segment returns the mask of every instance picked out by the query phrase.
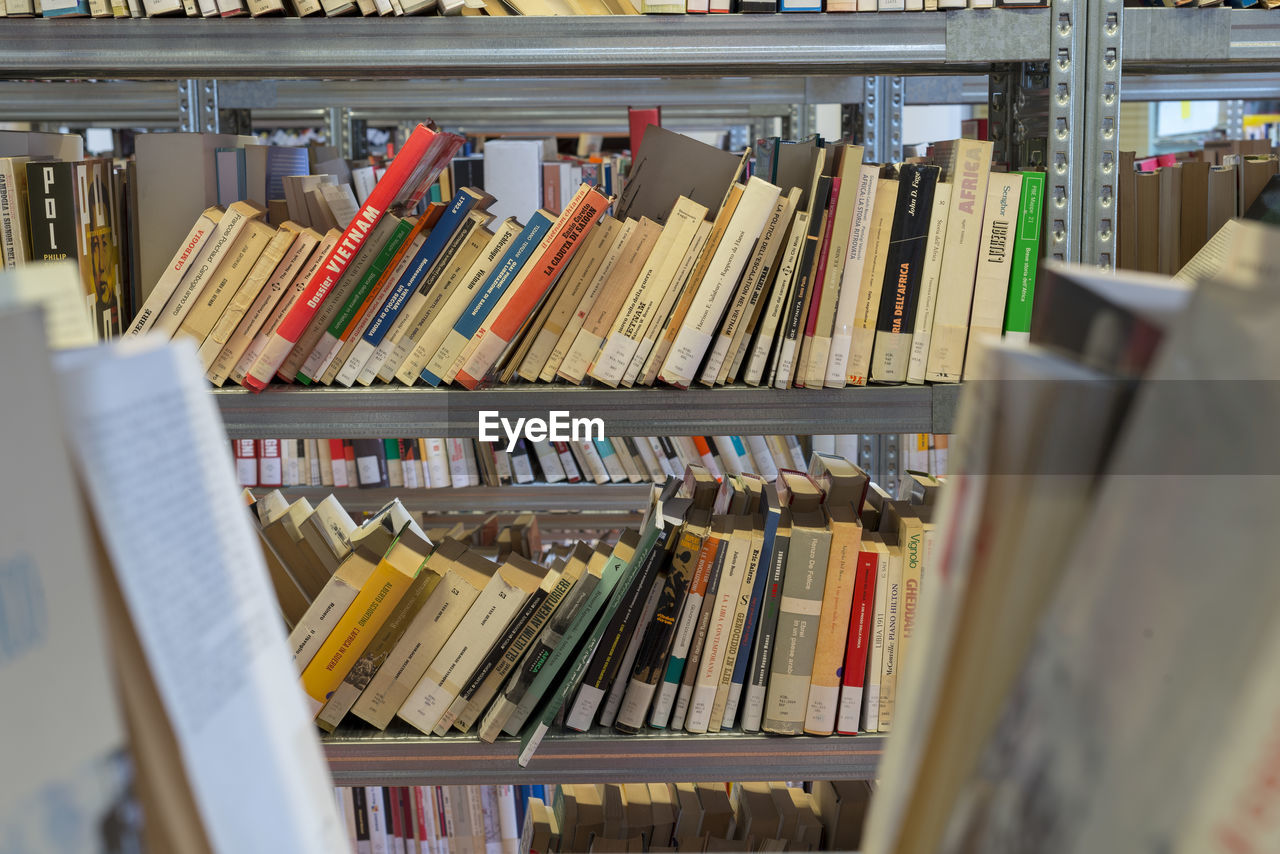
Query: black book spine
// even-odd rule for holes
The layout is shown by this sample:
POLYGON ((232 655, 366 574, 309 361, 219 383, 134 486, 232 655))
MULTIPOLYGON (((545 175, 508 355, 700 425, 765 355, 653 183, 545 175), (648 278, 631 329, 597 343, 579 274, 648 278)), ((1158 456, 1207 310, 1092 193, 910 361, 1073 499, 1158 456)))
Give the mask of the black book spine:
MULTIPOLYGON (((671 559, 671 567, 663 584, 657 609, 641 640, 630 675, 630 681, 649 686, 647 693, 648 700, 652 699, 652 690, 661 681, 675 635, 676 625, 700 551, 703 538, 693 533, 682 533, 671 559)), ((642 708, 628 710, 628 695, 614 725, 619 732, 636 733, 642 728, 649 703, 644 701, 642 708)))
POLYGON ((352 439, 356 465, 358 486, 364 488, 389 486, 387 474, 386 449, 382 439, 352 439))
POLYGON ((54 161, 33 161, 26 164, 27 171, 29 218, 33 260, 79 260, 77 217, 75 188, 75 163, 54 161))
POLYGON ((919 164, 904 164, 900 170, 897 201, 887 254, 877 325, 878 332, 911 334, 913 328, 933 206, 933 200, 939 172, 938 167, 919 164))
POLYGON ((370 837, 367 790, 364 786, 357 786, 350 789, 353 803, 353 817, 355 826, 357 845, 362 842, 366 843, 365 850, 367 850, 370 837))
POLYGON ((741 12, 746 13, 773 13, 777 11, 776 0, 740 0, 741 12))
MULTIPOLYGON (((753 690, 762 694, 767 689, 780 609, 784 575, 789 552, 789 529, 780 529, 775 536, 773 550, 770 557, 769 572, 761 606, 757 637, 754 646, 744 689, 749 706, 753 690)), ((744 709, 743 728, 747 729, 751 721, 744 709)), ((760 720, 757 716, 750 731, 759 731, 760 720)))
POLYGON ((507 625, 498 640, 489 651, 471 678, 458 695, 460 699, 469 700, 479 689, 487 677, 532 619, 548 596, 548 591, 540 588, 530 595, 520 610, 507 625))
POLYGON ((579 685, 575 689, 575 702, 567 718, 567 725, 574 730, 585 731, 590 728, 626 652, 626 642, 634 632, 636 622, 640 617, 652 586, 669 560, 666 544, 670 534, 670 528, 660 532, 653 548, 649 551, 599 640, 579 685), (583 688, 593 689, 584 695, 583 688))

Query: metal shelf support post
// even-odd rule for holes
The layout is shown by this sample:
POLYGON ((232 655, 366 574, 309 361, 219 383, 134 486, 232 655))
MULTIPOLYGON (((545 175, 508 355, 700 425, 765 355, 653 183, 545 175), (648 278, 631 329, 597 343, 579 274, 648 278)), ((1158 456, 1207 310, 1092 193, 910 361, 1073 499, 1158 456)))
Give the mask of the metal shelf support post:
POLYGON ((179 115, 178 130, 186 132, 219 132, 220 126, 218 100, 218 84, 216 80, 200 78, 190 78, 178 81, 179 95, 179 115))
POLYGON ((902 127, 903 77, 869 76, 864 78, 863 119, 863 141, 867 157, 874 162, 886 163, 899 161, 902 156, 902 127))
POLYGON ((1084 52, 1086 41, 1087 0, 1051 0, 1048 137, 1046 148, 1047 184, 1047 256, 1060 261, 1078 261, 1080 257, 1081 177, 1086 172, 1083 139, 1089 132, 1084 113, 1086 94, 1084 52))
POLYGON ((1119 0, 1088 0, 1087 102, 1085 120, 1088 131, 1084 148, 1084 162, 1088 171, 1085 181, 1081 260, 1110 270, 1115 267, 1117 211, 1117 183, 1123 2, 1119 0))

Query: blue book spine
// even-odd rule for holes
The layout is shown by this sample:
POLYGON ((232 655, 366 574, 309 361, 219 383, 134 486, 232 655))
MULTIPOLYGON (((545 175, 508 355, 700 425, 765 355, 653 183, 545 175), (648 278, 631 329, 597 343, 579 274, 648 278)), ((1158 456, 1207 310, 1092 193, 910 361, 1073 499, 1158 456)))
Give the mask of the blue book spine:
MULTIPOLYGON (((466 310, 454 325, 453 330, 468 340, 473 337, 487 318, 489 313, 519 272, 553 224, 553 220, 541 212, 535 212, 516 241, 480 288, 466 310)), ((420 375, 423 380, 433 386, 439 386, 442 380, 425 368, 420 375)))
POLYGON ((310 174, 307 149, 303 148, 276 146, 269 146, 266 156, 266 186, 268 200, 278 200, 285 199, 283 177, 310 174))
MULTIPOLYGON (((766 511, 764 533, 758 566, 743 628, 738 652, 731 681, 734 690, 741 691, 752 656, 754 635, 758 624, 762 601, 768 583, 772 554, 780 519, 780 507, 770 504, 766 511)), ((731 713, 736 717, 738 706, 735 705, 731 713)))
POLYGON ((473 195, 460 191, 453 199, 415 255, 404 275, 400 279, 363 335, 364 340, 375 346, 379 345, 414 291, 426 276, 453 234, 469 212, 474 208, 476 200, 473 195))
POLYGON ((592 440, 602 460, 606 459, 607 457, 616 455, 615 449, 611 442, 607 437, 602 439, 594 439, 592 440))

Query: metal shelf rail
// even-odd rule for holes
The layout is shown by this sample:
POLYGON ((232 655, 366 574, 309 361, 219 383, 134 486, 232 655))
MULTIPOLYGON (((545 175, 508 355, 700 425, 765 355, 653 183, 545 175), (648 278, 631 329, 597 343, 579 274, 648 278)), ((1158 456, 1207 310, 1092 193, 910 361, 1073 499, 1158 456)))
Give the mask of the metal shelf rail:
POLYGON ((873 735, 817 737, 809 736, 785 737, 734 732, 693 735, 654 730, 627 737, 608 733, 548 734, 527 767, 521 769, 516 760, 521 748, 517 739, 503 739, 488 745, 470 734, 430 737, 395 731, 341 730, 324 738, 324 747, 336 785, 426 785, 684 781, 697 782, 847 779, 872 779, 887 738, 873 735))
POLYGON ((960 391, 959 385, 862 387, 839 389, 763 389, 738 386, 712 389, 605 389, 541 385, 475 391, 400 387, 340 389, 278 387, 256 395, 240 389, 213 390, 230 438, 394 438, 419 436, 477 438, 480 411, 499 411, 504 418, 548 418, 551 411, 567 411, 567 418, 602 418, 605 436, 901 433, 906 432, 951 433, 960 391))

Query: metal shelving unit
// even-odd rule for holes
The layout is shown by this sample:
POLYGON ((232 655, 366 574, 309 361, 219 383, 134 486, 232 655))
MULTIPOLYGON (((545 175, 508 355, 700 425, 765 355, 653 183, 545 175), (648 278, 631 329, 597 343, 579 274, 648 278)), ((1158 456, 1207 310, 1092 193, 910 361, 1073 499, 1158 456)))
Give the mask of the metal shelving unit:
POLYGON ((518 766, 519 740, 503 738, 491 745, 477 740, 474 735, 426 737, 405 732, 341 731, 324 739, 324 747, 336 785, 445 785, 501 782, 514 784, 551 783, 686 781, 753 781, 873 778, 887 738, 874 735, 820 737, 755 735, 736 732, 693 735, 654 730, 631 736, 617 736, 610 733, 548 734, 527 767, 518 766))
POLYGON ((237 388, 214 390, 229 437, 348 438, 422 436, 476 438, 480 411, 498 411, 506 418, 547 418, 552 411, 568 412, 567 418, 602 418, 609 436, 668 435, 817 434, 951 432, 960 390, 958 385, 862 387, 839 389, 763 389, 743 387, 679 390, 662 388, 621 390, 539 385, 476 391, 396 387, 346 389, 274 387, 258 395, 237 388))
POLYGON ((306 498, 313 503, 331 494, 337 494, 345 507, 354 512, 376 510, 397 497, 411 511, 436 515, 457 513, 461 508, 483 508, 486 512, 501 513, 535 512, 540 514, 582 509, 602 518, 607 514, 634 513, 643 508, 649 494, 649 484, 614 483, 606 484, 583 483, 573 484, 560 483, 429 489, 377 488, 285 487, 280 490, 290 501, 306 498))

